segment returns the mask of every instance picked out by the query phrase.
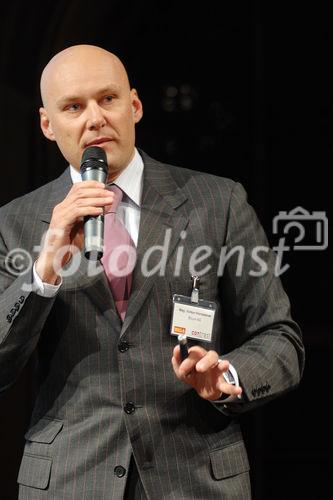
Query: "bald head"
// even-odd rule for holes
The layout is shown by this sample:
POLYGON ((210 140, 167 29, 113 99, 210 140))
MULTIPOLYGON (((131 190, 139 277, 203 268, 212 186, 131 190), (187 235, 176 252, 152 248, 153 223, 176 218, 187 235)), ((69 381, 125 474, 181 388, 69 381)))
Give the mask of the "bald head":
POLYGON ((92 73, 95 66, 99 67, 106 65, 113 69, 117 75, 120 84, 130 89, 128 77, 125 67, 118 57, 114 54, 102 48, 91 45, 76 45, 67 48, 56 54, 48 63, 45 67, 41 75, 40 86, 41 96, 44 107, 47 107, 49 100, 53 90, 52 87, 60 80, 67 77, 69 72, 71 75, 76 68, 79 72, 82 66, 91 68, 92 73))
POLYGON ((82 154, 86 148, 92 146, 98 146, 103 148, 107 155, 110 175, 113 179, 126 167, 134 156, 135 134, 135 126, 142 116, 142 105, 136 90, 130 88, 128 77, 124 66, 117 56, 99 47, 88 45, 77 45, 65 49, 54 56, 46 66, 41 77, 41 93, 43 105, 40 109, 40 118, 41 128, 44 134, 48 139, 56 142, 65 159, 73 166, 79 170, 82 154))

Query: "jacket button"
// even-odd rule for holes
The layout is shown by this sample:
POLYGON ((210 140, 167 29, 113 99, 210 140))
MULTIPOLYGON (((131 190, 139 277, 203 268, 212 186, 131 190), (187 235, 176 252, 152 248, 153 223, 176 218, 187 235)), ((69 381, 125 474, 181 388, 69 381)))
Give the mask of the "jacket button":
POLYGON ((17 301, 14 305, 14 306, 17 312, 20 308, 20 305, 17 301))
POLYGON ((25 298, 24 296, 20 296, 19 299, 18 299, 21 304, 24 302, 25 298))
POLYGON ((12 315, 8 314, 10 315, 7 315, 7 319, 6 317, 8 323, 11 323, 12 321, 12 315))
POLYGON ((13 306, 13 308, 11 308, 10 312, 13 317, 16 313, 16 310, 13 306))
POLYGON ((121 341, 118 345, 118 350, 122 353, 126 352, 129 348, 130 347, 128 342, 123 340, 124 341, 121 341))
POLYGON ((129 402, 124 406, 124 410, 127 414, 131 414, 135 412, 135 406, 133 402, 129 402))
POLYGON ((126 469, 122 466, 119 465, 114 468, 114 474, 119 478, 123 477, 126 473, 126 469))

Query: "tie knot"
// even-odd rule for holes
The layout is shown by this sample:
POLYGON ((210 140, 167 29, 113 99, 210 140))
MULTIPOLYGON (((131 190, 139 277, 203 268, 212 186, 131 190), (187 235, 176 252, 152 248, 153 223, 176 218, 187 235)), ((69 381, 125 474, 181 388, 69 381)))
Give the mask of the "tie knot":
POLYGON ((123 192, 121 188, 114 184, 113 184, 109 186, 108 185, 108 190, 112 191, 114 194, 114 200, 112 206, 112 212, 116 212, 120 203, 122 200, 123 196, 123 192))

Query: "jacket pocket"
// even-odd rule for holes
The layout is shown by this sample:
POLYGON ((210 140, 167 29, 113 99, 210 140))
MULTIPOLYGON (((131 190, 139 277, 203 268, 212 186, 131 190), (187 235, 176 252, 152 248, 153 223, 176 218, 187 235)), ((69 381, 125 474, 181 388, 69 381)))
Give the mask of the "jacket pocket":
POLYGON ((217 480, 223 479, 246 472, 250 470, 247 454, 243 441, 240 441, 223 448, 210 451, 210 458, 213 476, 217 480))
POLYGON ((19 471, 17 482, 23 485, 40 489, 46 489, 49 484, 51 470, 52 464, 52 459, 47 457, 42 457, 25 453, 23 456, 21 464, 19 471))
POLYGON ((52 457, 48 456, 53 447, 52 444, 57 436, 63 428, 63 422, 60 420, 43 417, 34 424, 25 434, 26 443, 17 480, 19 484, 45 490, 49 486, 52 464, 52 457))
POLYGON ((47 417, 43 417, 35 424, 29 429, 25 435, 26 440, 37 443, 51 444, 62 429, 63 423, 61 420, 51 419, 47 417))

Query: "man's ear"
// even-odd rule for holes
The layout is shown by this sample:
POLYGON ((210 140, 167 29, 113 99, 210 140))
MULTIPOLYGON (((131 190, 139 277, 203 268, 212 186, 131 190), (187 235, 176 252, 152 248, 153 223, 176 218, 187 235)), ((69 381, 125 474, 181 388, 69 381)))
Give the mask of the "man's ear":
POLYGON ((132 105, 134 120, 135 123, 139 122, 143 115, 143 107, 141 102, 138 96, 136 89, 131 89, 131 95, 132 105))
POLYGON ((46 109, 42 106, 39 110, 40 118, 40 126, 43 133, 49 140, 54 141, 56 140, 55 137, 46 109))

